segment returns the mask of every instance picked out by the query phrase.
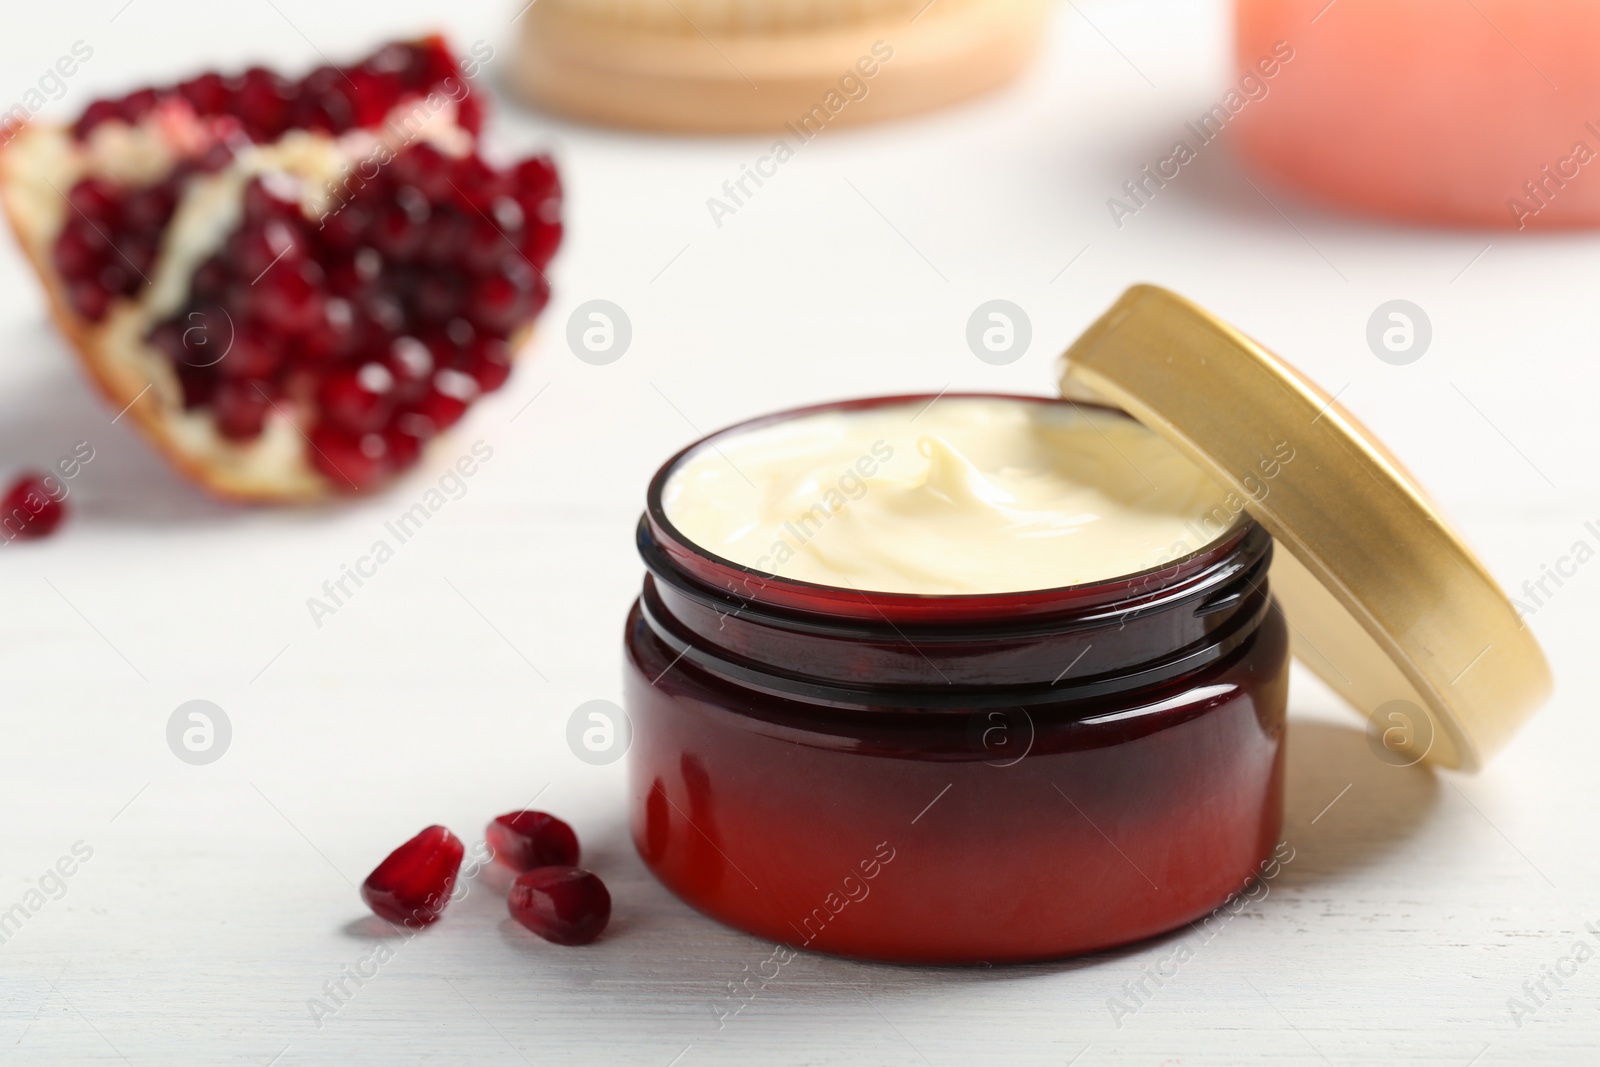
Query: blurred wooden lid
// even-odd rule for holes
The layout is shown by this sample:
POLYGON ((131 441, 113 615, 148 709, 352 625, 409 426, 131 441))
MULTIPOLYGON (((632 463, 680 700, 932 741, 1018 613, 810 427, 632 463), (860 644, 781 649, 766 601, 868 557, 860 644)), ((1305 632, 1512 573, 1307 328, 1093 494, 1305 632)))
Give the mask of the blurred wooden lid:
POLYGON ((771 132, 805 141, 829 126, 889 119, 948 105, 999 87, 1016 77, 1036 55, 1054 0, 750 0, 736 5, 725 0, 537 0, 521 16, 521 45, 512 77, 519 93, 535 106, 582 121, 660 131, 720 133, 771 132))

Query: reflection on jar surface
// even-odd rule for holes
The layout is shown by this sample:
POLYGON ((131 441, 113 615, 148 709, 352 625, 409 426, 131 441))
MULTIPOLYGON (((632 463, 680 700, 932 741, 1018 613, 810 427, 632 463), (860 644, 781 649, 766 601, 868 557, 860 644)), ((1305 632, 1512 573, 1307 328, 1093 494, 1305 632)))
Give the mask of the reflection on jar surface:
POLYGON ((638 539, 649 573, 626 628, 625 700, 635 733, 629 754, 632 831, 640 856, 663 883, 692 905, 729 925, 790 946, 863 958, 932 963, 1038 959, 1086 952, 1148 937, 1205 915, 1243 887, 1275 846, 1281 823, 1287 629, 1267 590, 1272 541, 1254 521, 1241 517, 1220 538, 1158 570, 1065 589, 978 596, 872 594, 765 577, 697 549, 679 537, 660 506, 661 484, 679 456, 654 481, 638 539))

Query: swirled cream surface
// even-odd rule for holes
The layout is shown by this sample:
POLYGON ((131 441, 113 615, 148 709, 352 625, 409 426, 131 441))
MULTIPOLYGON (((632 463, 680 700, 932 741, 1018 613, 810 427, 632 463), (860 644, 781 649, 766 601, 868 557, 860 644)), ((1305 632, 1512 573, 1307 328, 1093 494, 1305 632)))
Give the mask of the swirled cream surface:
POLYGON ((1240 514, 1238 501, 1167 442, 1129 417, 1068 404, 988 397, 946 397, 939 400, 806 414, 717 435, 679 462, 662 490, 665 515, 682 535, 713 554, 764 573, 824 585, 911 594, 984 594, 1045 589, 1118 578, 1168 563, 1203 547, 1230 529, 1240 514))

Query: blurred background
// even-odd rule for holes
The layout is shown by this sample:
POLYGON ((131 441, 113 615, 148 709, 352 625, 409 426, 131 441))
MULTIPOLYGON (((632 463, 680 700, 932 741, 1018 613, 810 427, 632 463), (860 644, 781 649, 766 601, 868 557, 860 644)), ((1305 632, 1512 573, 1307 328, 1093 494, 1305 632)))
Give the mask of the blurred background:
MULTIPOLYGON (((1600 1043, 1600 962, 1581 966, 1525 1017, 1507 1006, 1590 934, 1600 865, 1582 834, 1596 816, 1593 625, 1600 571, 1580 567, 1528 617, 1556 667, 1557 697, 1480 778, 1385 765, 1371 756, 1360 723, 1305 674, 1295 677, 1287 838, 1298 852, 1279 880, 1128 1019, 1107 1004, 1174 947, 1166 941, 1054 965, 926 971, 803 956, 748 1009, 719 1027, 717 1007, 771 948, 701 918, 648 878, 626 837, 622 763, 594 766, 568 748, 567 719, 586 700, 618 700, 621 623, 641 580, 632 537, 648 478, 673 451, 721 425, 782 407, 857 395, 958 390, 1051 393, 1058 353, 1132 282, 1157 281, 1199 302, 1287 358, 1365 422, 1439 499, 1513 596, 1582 541, 1600 548, 1600 484, 1589 432, 1600 373, 1599 243, 1591 233, 1411 227, 1337 213, 1244 166, 1225 131, 1142 204, 1124 190, 1239 83, 1229 5, 1216 0, 1066 0, 1053 14, 1038 61, 1012 85, 963 105, 890 123, 826 129, 729 215, 707 205, 769 150, 773 136, 671 136, 588 127, 525 109, 508 97, 521 5, 482 0, 349 5, 257 0, 214 8, 166 0, 19 7, 0 41, 1 93, 18 96, 79 40, 94 52, 43 116, 68 121, 99 95, 262 60, 291 73, 441 27, 462 53, 481 41, 494 51, 477 83, 495 94, 486 139, 509 156, 545 146, 556 155, 566 188, 566 241, 550 272, 555 295, 510 385, 472 411, 439 454, 379 496, 320 509, 277 510, 220 505, 180 480, 94 393, 46 316, 40 288, 14 246, 0 256, 0 474, 49 465, 87 440, 95 456, 71 486, 71 522, 52 540, 0 549, 0 911, 81 841, 93 850, 64 891, 0 944, 0 1058, 10 1062, 477 1062, 1068 1063, 1573 1062, 1600 1043), (584 952, 539 943, 508 922, 495 892, 475 892, 318 1026, 307 1003, 375 947, 352 883, 419 826, 442 821, 472 841, 485 820, 534 798, 575 825, 618 903, 607 938, 584 952), (315 620, 307 605, 477 442, 493 452, 465 488, 332 615, 315 620), (232 737, 214 764, 187 765, 166 742, 173 709, 200 698, 225 710, 232 737), (1003 366, 978 358, 966 339, 973 312, 994 299, 1015 303, 1032 327, 1028 349, 1003 366), (626 351, 599 366, 568 345, 568 319, 597 299, 616 305, 632 329, 626 351), (1424 313, 1432 341, 1408 363, 1384 358, 1368 341, 1374 313, 1400 299, 1424 313)), ((1307 34, 1341 17, 1332 5, 1307 34)))

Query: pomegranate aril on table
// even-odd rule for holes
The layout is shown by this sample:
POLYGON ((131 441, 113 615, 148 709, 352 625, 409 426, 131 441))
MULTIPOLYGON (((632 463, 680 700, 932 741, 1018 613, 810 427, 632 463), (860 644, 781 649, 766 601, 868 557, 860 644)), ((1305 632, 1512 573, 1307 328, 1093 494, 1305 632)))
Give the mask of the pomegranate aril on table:
POLYGON ((545 269, 561 241, 561 188, 555 166, 542 155, 497 168, 478 152, 482 105, 441 38, 388 45, 352 68, 322 67, 295 81, 258 67, 233 76, 211 73, 91 105, 71 128, 27 128, 0 155, 0 185, 13 223, 44 281, 60 320, 104 392, 187 474, 222 495, 257 500, 305 500, 371 489, 417 462, 425 445, 508 380, 513 354, 550 298, 545 269))
POLYGON ((365 880, 360 895, 376 915, 392 923, 416 927, 430 924, 437 920, 449 902, 464 855, 463 843, 445 827, 436 825, 427 828, 392 852, 365 880))
POLYGON ((579 860, 580 850, 576 834, 567 823, 547 813, 523 810, 498 816, 486 829, 486 840, 496 860, 518 871, 527 871, 535 868, 557 866, 575 866, 579 860))
POLYGON ((603 932, 609 920, 611 908, 610 896, 603 882, 591 872, 573 866, 554 866, 534 869, 518 876, 509 892, 508 905, 511 916, 519 923, 541 937, 557 944, 575 946, 591 943, 603 932))
POLYGON ((50 536, 65 517, 65 507, 61 500, 64 492, 61 486, 46 476, 35 474, 25 474, 14 481, 0 499, 0 540, 32 540, 50 536))

